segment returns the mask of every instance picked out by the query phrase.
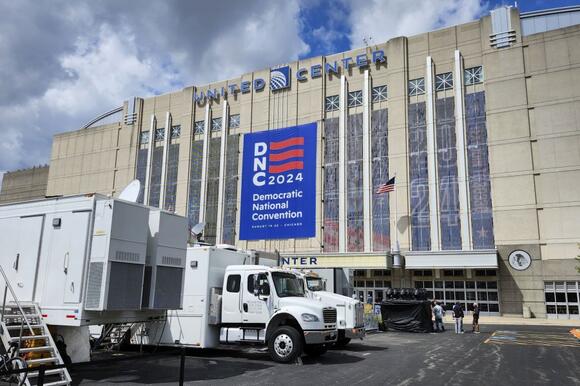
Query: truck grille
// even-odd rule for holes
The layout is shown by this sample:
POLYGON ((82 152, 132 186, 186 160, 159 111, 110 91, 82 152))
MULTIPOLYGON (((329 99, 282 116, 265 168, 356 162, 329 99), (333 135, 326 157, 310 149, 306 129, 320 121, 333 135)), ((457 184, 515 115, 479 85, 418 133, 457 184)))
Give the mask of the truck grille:
POLYGON ((329 324, 336 324, 337 317, 337 313, 336 308, 332 308, 328 307, 330 308, 325 308, 323 309, 323 313, 324 323, 329 324))
POLYGON ((355 327, 362 327, 364 324, 364 306, 363 304, 359 302, 355 307, 356 308, 355 319, 355 327))

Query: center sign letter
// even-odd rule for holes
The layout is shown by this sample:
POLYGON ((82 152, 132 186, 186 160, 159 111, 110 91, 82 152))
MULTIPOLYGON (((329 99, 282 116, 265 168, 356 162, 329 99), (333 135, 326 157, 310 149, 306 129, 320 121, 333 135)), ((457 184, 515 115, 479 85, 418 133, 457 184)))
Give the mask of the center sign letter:
POLYGON ((240 223, 239 240, 253 240, 307 238, 315 236, 316 205, 316 157, 317 123, 247 134, 244 135, 240 223))

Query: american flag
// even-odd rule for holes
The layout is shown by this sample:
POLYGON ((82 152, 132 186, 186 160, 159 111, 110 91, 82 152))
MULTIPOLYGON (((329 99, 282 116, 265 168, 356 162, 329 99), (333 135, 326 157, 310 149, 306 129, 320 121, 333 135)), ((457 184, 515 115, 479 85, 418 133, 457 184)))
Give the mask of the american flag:
POLYGON ((394 191, 395 189, 395 177, 392 177, 388 182, 379 186, 376 191, 376 194, 380 194, 394 191))

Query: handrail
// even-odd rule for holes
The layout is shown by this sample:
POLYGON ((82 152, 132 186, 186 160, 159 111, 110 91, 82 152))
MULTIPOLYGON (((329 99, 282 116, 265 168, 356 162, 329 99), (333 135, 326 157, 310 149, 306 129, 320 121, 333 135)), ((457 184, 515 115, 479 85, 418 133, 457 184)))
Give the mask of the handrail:
MULTIPOLYGON (((10 284, 4 271, 1 265, 0 266, 0 272, 2 275, 4 279, 7 288, 9 289, 14 301, 17 305, 19 310, 22 315, 31 334, 34 335, 34 332, 23 310, 13 289, 10 284)), ((2 319, 4 318, 5 306, 6 297, 4 295, 4 299, 2 307, 2 319)))

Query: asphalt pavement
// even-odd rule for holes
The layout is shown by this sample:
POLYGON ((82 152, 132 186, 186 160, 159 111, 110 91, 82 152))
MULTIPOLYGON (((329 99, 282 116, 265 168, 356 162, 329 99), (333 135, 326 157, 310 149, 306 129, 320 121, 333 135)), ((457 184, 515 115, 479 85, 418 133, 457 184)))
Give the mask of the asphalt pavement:
MULTIPOLYGON (((481 334, 454 334, 451 324, 446 332, 425 334, 392 332, 370 334, 362 341, 352 342, 344 349, 333 349, 320 358, 303 357, 295 364, 279 364, 271 361, 267 352, 260 348, 230 348, 221 350, 187 350, 184 379, 187 384, 234 385, 326 385, 330 384, 345 385, 495 385, 580 385, 580 341, 571 334, 569 327, 544 326, 519 326, 481 325, 481 334)), ((107 354, 113 361, 81 365, 71 369, 74 385, 173 385, 178 383, 180 359, 173 351, 161 350, 154 354, 140 354, 135 352, 107 354)))

